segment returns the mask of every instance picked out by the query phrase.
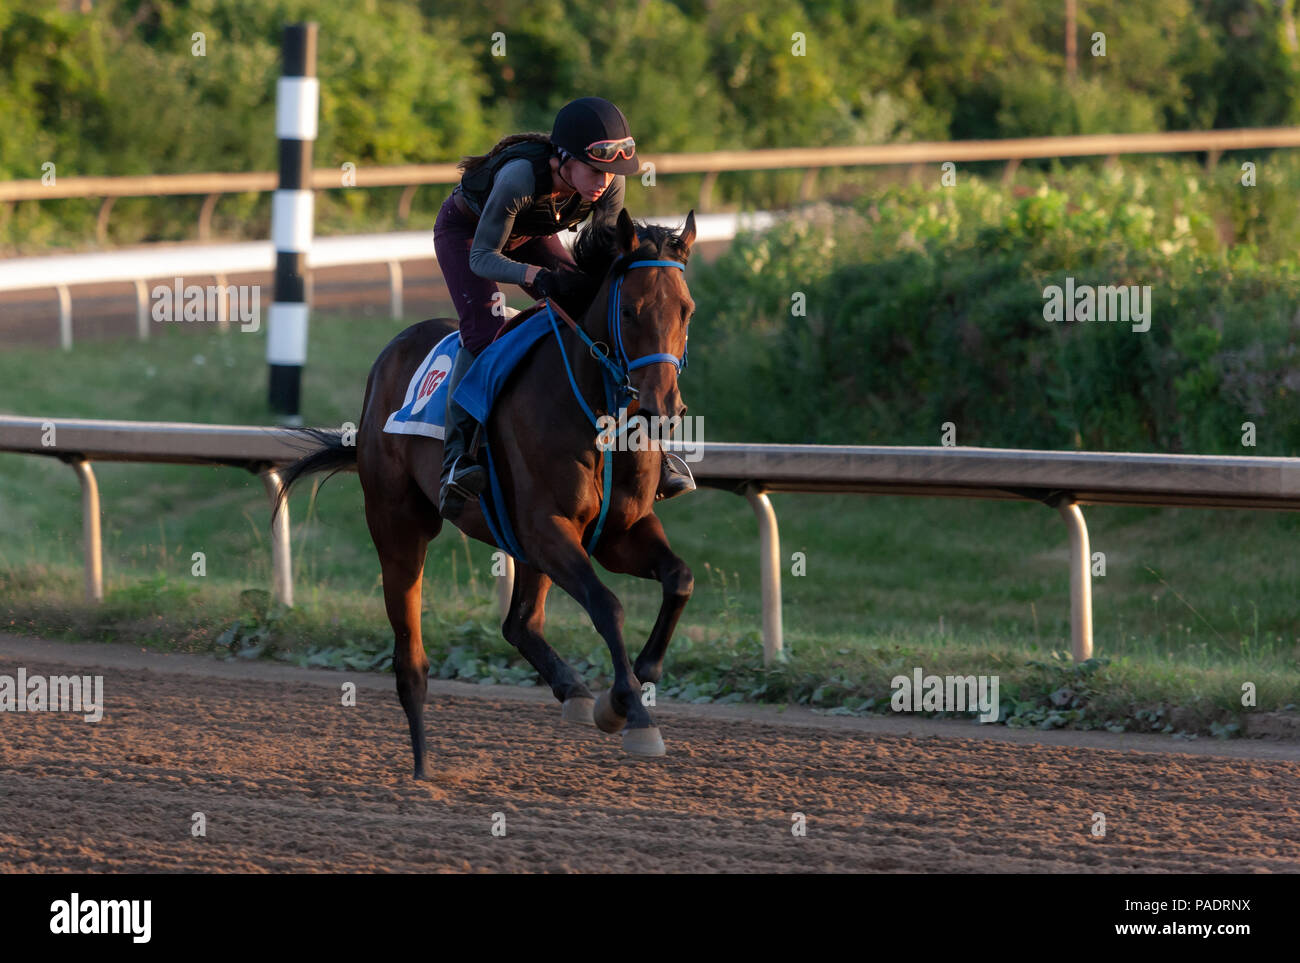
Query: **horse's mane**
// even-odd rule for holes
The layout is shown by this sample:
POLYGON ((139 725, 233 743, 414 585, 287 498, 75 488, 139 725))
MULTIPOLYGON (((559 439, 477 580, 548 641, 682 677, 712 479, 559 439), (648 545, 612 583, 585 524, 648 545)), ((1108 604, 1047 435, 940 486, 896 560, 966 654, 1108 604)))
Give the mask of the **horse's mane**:
POLYGON ((671 258, 686 263, 689 253, 674 229, 632 220, 639 243, 638 249, 630 254, 620 257, 617 247, 617 225, 589 223, 579 234, 574 243, 573 256, 579 272, 586 282, 586 286, 569 300, 573 303, 561 305, 575 317, 580 317, 589 307, 593 298, 611 269, 621 270, 622 265, 633 260, 671 258))

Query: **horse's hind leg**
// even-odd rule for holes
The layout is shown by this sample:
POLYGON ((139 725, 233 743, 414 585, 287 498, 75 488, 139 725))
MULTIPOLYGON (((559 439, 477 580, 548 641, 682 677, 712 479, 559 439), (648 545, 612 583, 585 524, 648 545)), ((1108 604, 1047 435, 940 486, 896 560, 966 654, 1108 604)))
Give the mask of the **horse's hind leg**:
POLYGON ((546 641, 542 634, 545 621, 545 600, 552 582, 547 576, 528 565, 517 564, 510 610, 502 626, 503 635, 534 667, 562 705, 562 719, 570 722, 592 724, 594 700, 589 690, 577 674, 546 641))
POLYGON ((672 551, 660 522, 656 516, 648 515, 635 524, 619 539, 597 552, 600 562, 610 571, 661 581, 663 597, 657 620, 633 667, 636 678, 641 682, 658 682, 662 675, 665 655, 680 616, 693 592, 693 575, 683 560, 672 551))
POLYGON ((374 497, 367 490, 366 517, 381 564, 385 605, 394 633, 394 667, 398 696, 408 721, 414 758, 414 778, 425 779, 426 736, 423 717, 427 688, 428 662, 421 637, 421 582, 427 545, 440 527, 440 520, 420 491, 411 484, 402 496, 395 498, 374 497))

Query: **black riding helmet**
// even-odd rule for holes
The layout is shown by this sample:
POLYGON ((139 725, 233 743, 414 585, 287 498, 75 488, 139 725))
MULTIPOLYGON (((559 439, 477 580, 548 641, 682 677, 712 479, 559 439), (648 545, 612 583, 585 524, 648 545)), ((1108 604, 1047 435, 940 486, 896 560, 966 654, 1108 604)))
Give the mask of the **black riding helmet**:
POLYGON ((550 140, 553 144, 598 171, 616 174, 635 174, 639 169, 640 163, 627 120, 621 111, 613 103, 598 97, 584 97, 568 103, 557 112, 550 140))

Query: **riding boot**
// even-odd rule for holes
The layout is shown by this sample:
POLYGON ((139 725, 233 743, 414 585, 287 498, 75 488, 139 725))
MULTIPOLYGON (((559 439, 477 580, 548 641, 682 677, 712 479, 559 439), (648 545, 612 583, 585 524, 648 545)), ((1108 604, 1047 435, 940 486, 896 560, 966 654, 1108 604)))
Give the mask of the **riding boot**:
POLYGON ((467 501, 478 499, 487 482, 487 472, 476 460, 476 451, 467 450, 478 446, 470 444, 471 439, 477 439, 478 422, 463 408, 452 400, 454 392, 475 359, 475 355, 462 345, 459 349, 448 377, 447 398, 447 412, 445 420, 444 454, 439 493, 439 511, 446 520, 458 519, 467 501))
POLYGON ((681 458, 668 452, 663 452, 661 476, 656 495, 656 501, 669 499, 696 489, 696 484, 688 466, 681 458))

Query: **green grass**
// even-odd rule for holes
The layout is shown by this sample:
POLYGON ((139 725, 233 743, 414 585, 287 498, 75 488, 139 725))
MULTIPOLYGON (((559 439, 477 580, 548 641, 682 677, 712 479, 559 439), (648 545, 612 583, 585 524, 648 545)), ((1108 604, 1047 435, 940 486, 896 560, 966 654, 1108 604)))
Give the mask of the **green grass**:
MULTIPOLYGON (((1242 726, 1241 683, 1254 682, 1262 711, 1291 706, 1300 690, 1300 577, 1293 552, 1300 520, 1288 513, 1087 508, 1093 550, 1106 553, 1106 576, 1093 579, 1097 663, 1078 670, 1058 655, 1070 646, 1067 535, 1057 513, 1036 504, 865 496, 773 495, 781 526, 787 665, 761 666, 757 525, 745 501, 727 492, 703 491, 661 506, 659 513, 676 548, 696 573, 696 590, 671 651, 662 692, 690 699, 795 701, 843 712, 886 709, 891 676, 920 665, 927 672, 998 673, 1011 724, 1135 727, 1170 731, 1229 733, 1242 726), (791 575, 790 557, 806 555, 806 575, 791 575)), ((291 502, 297 607, 285 613, 268 606, 267 505, 259 479, 238 469, 97 464, 103 506, 106 600, 101 607, 81 602, 80 505, 75 476, 57 460, 0 454, 0 628, 57 636, 119 640, 186 650, 221 650, 351 668, 383 668, 391 640, 356 476, 337 476, 317 492, 305 484, 291 502), (206 576, 191 575, 195 551, 206 556, 206 576)), ((154 340, 80 344, 71 352, 13 348, 0 355, 0 412, 25 415, 267 423, 262 335, 177 332, 157 329, 154 340)), ((425 581, 425 639, 437 675, 486 681, 534 681, 496 629, 491 550, 449 528, 430 548, 425 581)), ((357 420, 366 370, 398 323, 314 318, 302 409, 308 424, 335 425, 357 420)), ((608 675, 608 655, 576 603, 555 591, 547 638, 597 685, 608 675)), ((626 604, 629 641, 639 644, 653 623, 660 595, 654 583, 609 575, 609 584, 626 604)))

